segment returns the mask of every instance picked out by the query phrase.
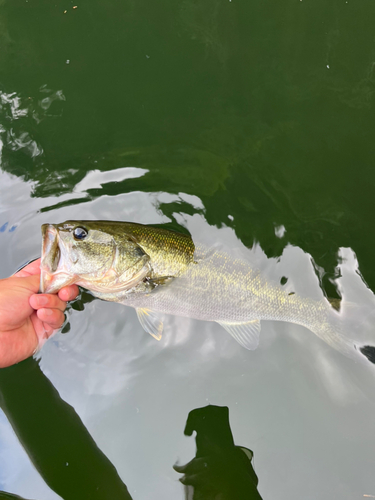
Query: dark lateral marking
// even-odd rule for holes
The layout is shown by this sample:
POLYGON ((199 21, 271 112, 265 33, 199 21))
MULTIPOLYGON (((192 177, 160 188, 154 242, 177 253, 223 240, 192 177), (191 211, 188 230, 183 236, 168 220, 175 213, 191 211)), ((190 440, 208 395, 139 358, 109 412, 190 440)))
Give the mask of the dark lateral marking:
POLYGON ((280 281, 281 286, 282 285, 285 285, 287 283, 288 279, 287 277, 283 276, 280 281))
POLYGON ((296 292, 291 292, 287 295, 291 296, 289 295, 294 295, 295 293, 296 292))
POLYGON ((372 363, 375 364, 375 347, 373 346, 364 346, 359 348, 360 352, 372 363))

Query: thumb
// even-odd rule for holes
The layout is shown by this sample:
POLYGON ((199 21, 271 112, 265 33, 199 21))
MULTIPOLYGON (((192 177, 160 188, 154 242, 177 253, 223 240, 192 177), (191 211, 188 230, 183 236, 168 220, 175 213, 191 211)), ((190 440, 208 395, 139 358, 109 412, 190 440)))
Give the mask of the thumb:
POLYGON ((17 277, 15 276, 8 279, 13 281, 11 282, 13 283, 9 283, 10 286, 14 285, 15 286, 24 288, 28 290, 33 294, 38 293, 40 284, 40 275, 39 274, 25 277, 17 277))

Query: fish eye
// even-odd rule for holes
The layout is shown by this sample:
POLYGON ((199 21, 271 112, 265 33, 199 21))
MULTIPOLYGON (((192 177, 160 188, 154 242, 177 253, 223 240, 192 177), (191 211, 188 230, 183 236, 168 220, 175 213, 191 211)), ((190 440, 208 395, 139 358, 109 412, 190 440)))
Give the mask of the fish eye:
POLYGON ((88 234, 88 232, 85 228, 81 227, 74 228, 73 235, 76 240, 82 240, 86 238, 88 234))

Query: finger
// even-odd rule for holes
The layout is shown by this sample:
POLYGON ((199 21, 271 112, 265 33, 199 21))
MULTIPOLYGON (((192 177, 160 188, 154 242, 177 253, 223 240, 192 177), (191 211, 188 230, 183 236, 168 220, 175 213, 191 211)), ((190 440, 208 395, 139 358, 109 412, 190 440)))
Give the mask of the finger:
POLYGON ((202 484, 206 487, 208 486, 207 482, 207 478, 205 478, 204 474, 200 473, 199 474, 189 475, 185 475, 179 479, 180 482, 185 485, 198 486, 202 484))
POLYGON ((186 463, 188 464, 182 465, 174 464, 173 467, 174 470, 180 473, 184 473, 186 469, 189 465, 192 462, 186 463))
POLYGON ((37 317, 43 322, 44 326, 47 330, 47 333, 49 333, 49 327, 53 330, 60 329, 64 322, 65 317, 62 311, 58 309, 53 309, 44 308, 37 310, 37 317))
POLYGON ((54 328, 47 324, 48 323, 43 322, 43 326, 45 330, 47 340, 54 332, 55 332, 59 330, 59 328, 54 328))
POLYGON ((31 316, 31 320, 33 324, 35 332, 37 336, 37 344, 34 349, 34 353, 38 349, 40 349, 46 341, 55 331, 52 327, 45 323, 37 316, 36 310, 31 316))
POLYGON ((10 290, 15 289, 19 291, 23 289, 28 291, 30 296, 37 293, 39 289, 39 275, 28 275, 26 276, 14 276, 7 278, 8 284, 10 290))
POLYGON ((59 298, 64 301, 69 301, 73 300, 78 296, 79 292, 78 286, 76 285, 70 285, 72 286, 63 287, 58 293, 59 298))
POLYGON ((184 465, 178 466, 180 465, 173 465, 174 470, 175 470, 180 473, 191 474, 193 474, 206 470, 208 466, 207 457, 201 457, 199 458, 193 458, 191 461, 184 465))
POLYGON ((21 270, 14 274, 15 277, 26 277, 32 275, 40 274, 40 263, 41 259, 39 258, 31 262, 21 269, 21 270))
POLYGON ((30 297, 29 302, 31 306, 36 310, 43 308, 50 309, 58 309, 62 311, 66 310, 66 302, 62 300, 55 294, 35 294, 30 297))

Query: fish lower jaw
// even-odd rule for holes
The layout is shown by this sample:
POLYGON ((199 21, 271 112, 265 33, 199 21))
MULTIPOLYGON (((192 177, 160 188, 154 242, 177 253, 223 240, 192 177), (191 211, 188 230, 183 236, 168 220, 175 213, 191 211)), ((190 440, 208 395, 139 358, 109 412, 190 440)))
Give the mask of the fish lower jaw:
POLYGON ((76 282, 76 278, 64 273, 52 273, 46 270, 41 269, 40 286, 39 292, 43 293, 52 294, 57 292, 65 286, 68 286, 76 282))

